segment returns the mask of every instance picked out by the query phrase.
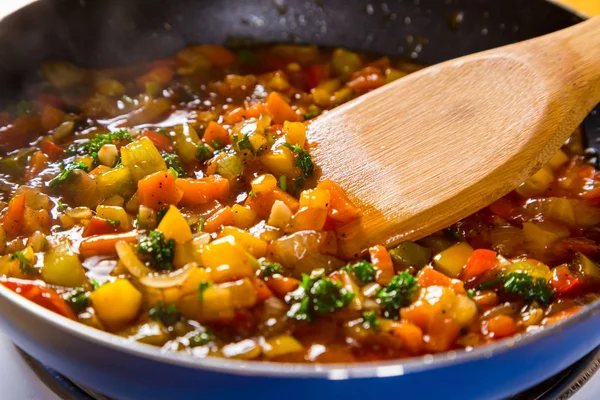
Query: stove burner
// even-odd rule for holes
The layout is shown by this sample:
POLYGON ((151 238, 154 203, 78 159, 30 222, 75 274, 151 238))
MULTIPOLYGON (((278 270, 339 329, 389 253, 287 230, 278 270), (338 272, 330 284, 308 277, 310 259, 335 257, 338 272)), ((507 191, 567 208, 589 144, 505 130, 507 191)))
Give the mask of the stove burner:
MULTIPOLYGON (((531 388, 506 400, 565 400, 571 398, 600 368, 600 346, 574 364, 558 374, 531 388)), ((77 384, 73 382, 56 371, 42 364, 18 348, 20 354, 42 382, 60 398, 66 400, 112 400, 107 397, 77 384)))

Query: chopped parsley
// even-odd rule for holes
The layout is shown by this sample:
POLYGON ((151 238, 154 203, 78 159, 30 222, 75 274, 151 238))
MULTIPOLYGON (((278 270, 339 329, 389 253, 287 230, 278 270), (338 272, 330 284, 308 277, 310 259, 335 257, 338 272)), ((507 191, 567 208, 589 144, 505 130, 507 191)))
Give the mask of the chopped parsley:
POLYGON ((97 289, 101 287, 103 285, 99 283, 96 279, 92 279, 91 281, 92 285, 95 288, 93 289, 97 289))
POLYGON ((153 229, 152 231, 138 239, 137 251, 145 260, 146 265, 158 271, 169 271, 173 269, 172 261, 173 261, 175 246, 175 240, 165 238, 162 232, 153 229))
POLYGON ((548 285, 546 281, 542 278, 535 278, 526 273, 520 272, 512 272, 502 277, 504 290, 509 293, 519 295, 528 303, 537 302, 543 304, 550 303, 555 293, 548 285))
POLYGON ((296 166, 300 168, 303 178, 307 179, 313 176, 315 167, 311 157, 310 153, 297 144, 284 143, 283 145, 293 151, 297 155, 296 162, 296 166))
POLYGON ((359 281, 363 284, 375 281, 376 274, 376 270, 373 264, 366 260, 362 260, 353 264, 349 264, 342 269, 353 273, 359 281))
POLYGON ((195 347, 204 346, 209 344, 215 341, 215 336, 209 331, 206 330, 198 333, 188 338, 189 344, 189 346, 193 348, 195 347))
POLYGON ((301 283, 297 289, 287 295, 285 299, 287 303, 291 305, 290 309, 287 313, 288 317, 300 321, 312 321, 319 315, 327 314, 343 308, 347 306, 356 295, 349 292, 338 282, 326 277, 322 276, 311 277, 303 273, 301 283))
POLYGON ((56 204, 57 208, 61 211, 64 211, 66 208, 62 202, 63 201, 58 200, 56 204))
POLYGON ((64 167, 60 174, 53 178, 49 183, 49 187, 54 188, 68 179, 75 170, 83 170, 84 172, 88 172, 88 167, 85 163, 81 162, 72 162, 64 167))
POLYGON ((168 210, 166 207, 161 207, 157 213, 156 212, 157 224, 160 223, 163 218, 168 210))
POLYGON ((415 277, 404 271, 397 274, 388 285, 380 290, 378 294, 378 300, 384 309, 383 313, 384 317, 399 320, 399 309, 411 303, 411 298, 417 290, 419 285, 414 278, 415 277))
POLYGON ((162 156, 165 162, 168 169, 174 171, 174 175, 177 177, 187 177, 187 173, 183 168, 180 161, 179 157, 177 155, 168 153, 164 152, 166 153, 162 153, 162 156))
POLYGON ((22 251, 16 251, 11 255, 10 259, 11 261, 18 260, 19 262, 19 268, 21 273, 24 274, 29 274, 35 272, 35 269, 32 263, 25 255, 22 251))
POLYGON ((196 156, 197 159, 202 162, 206 161, 211 158, 212 154, 212 152, 208 147, 201 143, 198 143, 197 147, 196 156))
POLYGON ((162 302, 158 302, 155 307, 151 308, 149 311, 149 319, 156 320, 162 322, 166 326, 170 326, 174 324, 180 320, 180 315, 174 303, 167 305, 162 302))
POLYGON ((285 192, 287 191, 287 178, 285 175, 281 175, 283 176, 280 176, 278 181, 278 185, 281 190, 285 192))
POLYGON ((262 261, 261 264, 260 268, 261 274, 263 278, 272 276, 276 274, 283 274, 284 270, 281 264, 267 261, 262 261))
POLYGON ((367 311, 362 314, 363 321, 363 327, 366 329, 371 329, 375 331, 379 330, 380 321, 374 311, 367 311))
POLYGON ((63 298, 69 305, 76 314, 78 314, 84 311, 91 305, 91 301, 88 296, 88 293, 84 289, 80 288, 76 288, 67 293, 63 294, 63 298))
POLYGON ((130 142, 133 140, 126 129, 116 131, 98 135, 84 143, 71 145, 67 149, 67 154, 91 155, 96 161, 98 158, 98 151, 106 144, 115 144, 123 142, 130 142))
POLYGON ((106 221, 109 225, 117 227, 120 226, 120 220, 113 220, 107 219, 106 221))
POLYGON ((213 148, 218 150, 222 148, 223 146, 221 140, 217 139, 215 139, 211 144, 213 148))
POLYGON ((204 292, 213 285, 212 284, 212 283, 208 281, 202 281, 199 283, 198 290, 198 298, 199 302, 202 302, 203 300, 204 292))
POLYGON ((240 151, 246 150, 253 151, 252 145, 249 139, 249 134, 245 134, 241 140, 237 141, 237 137, 234 137, 234 142, 236 142, 237 146, 240 151))

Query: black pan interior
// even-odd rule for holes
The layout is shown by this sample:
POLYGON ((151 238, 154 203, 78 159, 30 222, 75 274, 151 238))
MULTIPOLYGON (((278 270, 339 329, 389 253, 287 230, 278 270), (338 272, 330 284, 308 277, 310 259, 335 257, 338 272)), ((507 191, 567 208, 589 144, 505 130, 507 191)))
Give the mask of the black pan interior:
MULTIPOLYGON (((31 5, 0 21, 0 103, 12 100, 25 90, 41 61, 51 59, 71 61, 77 64, 97 67, 141 62, 171 54, 187 44, 196 43, 290 42, 315 44, 330 47, 338 46, 393 56, 401 56, 426 64, 432 64, 463 55, 523 40, 564 28, 581 21, 580 17, 544 0, 249 0, 39 0, 31 5)), ((599 133, 600 120, 589 122, 591 132, 599 133)))

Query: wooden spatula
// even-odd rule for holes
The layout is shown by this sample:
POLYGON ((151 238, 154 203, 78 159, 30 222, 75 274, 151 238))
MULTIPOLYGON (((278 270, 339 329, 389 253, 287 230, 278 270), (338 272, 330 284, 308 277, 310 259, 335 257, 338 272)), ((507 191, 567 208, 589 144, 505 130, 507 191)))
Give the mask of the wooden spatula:
POLYGON ((417 239, 443 228, 481 209, 517 187, 548 161, 586 116, 600 101, 600 16, 562 31, 524 42, 464 57, 427 68, 358 98, 319 117, 309 126, 309 139, 316 145, 312 152, 324 175, 340 184, 364 213, 360 221, 341 232, 343 252, 350 257, 375 244, 393 245, 405 239, 417 239))

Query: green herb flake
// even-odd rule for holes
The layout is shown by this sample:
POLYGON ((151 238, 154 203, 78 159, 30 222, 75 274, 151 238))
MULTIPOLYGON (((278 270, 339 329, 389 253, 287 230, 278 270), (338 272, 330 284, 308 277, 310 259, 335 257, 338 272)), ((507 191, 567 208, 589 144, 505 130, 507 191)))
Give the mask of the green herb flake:
POLYGON ((285 299, 287 303, 291 305, 287 315, 290 318, 300 321, 313 321, 317 316, 328 314, 345 307, 351 302, 355 295, 349 292, 338 282, 323 276, 311 277, 303 273, 301 282, 297 290, 287 294, 285 299))
POLYGON ((399 319, 399 309, 411 303, 411 299, 416 292, 419 286, 414 277, 405 271, 404 271, 397 274, 388 285, 380 290, 377 297, 384 310, 383 314, 385 318, 399 319))
POLYGON ((196 154, 196 158, 201 162, 205 162, 206 161, 212 157, 212 152, 208 147, 201 143, 198 143, 197 148, 196 154))
POLYGON ((262 277, 264 278, 272 276, 276 274, 283 274, 284 270, 282 266, 278 263, 266 261, 262 261, 261 264, 260 269, 262 277))
POLYGON ((214 334, 209 331, 205 330, 205 331, 197 333, 192 336, 188 338, 189 346, 193 348, 201 346, 205 346, 215 341, 215 337, 214 334))
POLYGON ((297 144, 284 143, 283 146, 288 148, 293 151, 296 155, 296 165, 302 172, 303 178, 307 179, 313 176, 315 168, 314 164, 311 157, 310 153, 297 144))
POLYGON ((153 320, 157 320, 161 322, 166 326, 171 326, 180 320, 180 315, 175 305, 176 304, 169 304, 167 305, 162 302, 158 302, 155 306, 149 310, 149 318, 153 320))
POLYGON ((537 303, 546 304, 550 303, 555 293, 549 286, 547 282, 542 278, 535 278, 526 273, 520 272, 512 272, 502 277, 504 290, 509 293, 522 296, 526 303, 539 302, 537 303))
POLYGON ((86 310, 91 304, 88 293, 82 288, 76 288, 66 293, 62 296, 76 314, 79 314, 86 310))
POLYGON ((199 302, 202 302, 203 300, 204 293, 208 288, 212 287, 212 283, 208 281, 202 281, 199 283, 198 290, 198 298, 199 302))
POLYGON ((10 260, 13 261, 18 260, 19 262, 19 268, 21 273, 24 274, 30 274, 35 272, 35 269, 32 263, 25 255, 22 251, 16 251, 11 255, 10 260))
POLYGON ((67 180, 75 170, 83 170, 84 172, 88 172, 88 168, 86 164, 82 162, 72 162, 64 167, 64 169, 55 177, 49 182, 49 187, 54 188, 67 180))
POLYGON ((117 227, 120 226, 120 222, 122 221, 118 220, 115 220, 107 219, 106 221, 109 225, 117 227))
POLYGON ((173 261, 175 250, 175 240, 165 238, 162 232, 153 229, 149 234, 143 236, 138 239, 137 252, 144 258, 146 265, 158 271, 168 271, 173 270, 173 261))
POLYGON ((376 270, 373 264, 366 260, 362 260, 355 263, 346 265, 343 269, 354 274, 359 281, 363 284, 375 281, 376 274, 376 270))
POLYGON ((367 311, 362 314, 363 321, 363 327, 366 329, 371 329, 375 331, 379 331, 380 322, 379 318, 377 316, 374 311, 367 311))
POLYGON ((163 158, 169 171, 171 171, 173 175, 177 178, 178 177, 187 177, 187 173, 183 168, 180 161, 179 157, 177 155, 168 153, 164 152, 166 153, 162 153, 163 158))
POLYGON ((287 176, 283 175, 279 177, 278 184, 279 187, 282 191, 287 192, 287 176))
POLYGON ((91 155, 96 161, 98 158, 98 151, 106 144, 117 144, 125 142, 129 143, 133 141, 127 130, 120 130, 111 132, 104 134, 98 134, 93 138, 84 143, 71 145, 67 149, 67 154, 91 155))

